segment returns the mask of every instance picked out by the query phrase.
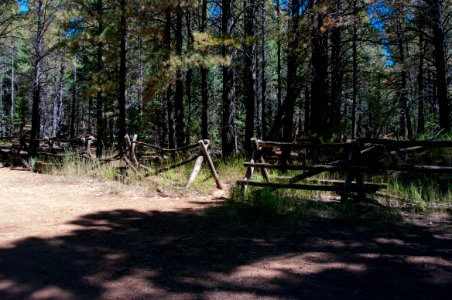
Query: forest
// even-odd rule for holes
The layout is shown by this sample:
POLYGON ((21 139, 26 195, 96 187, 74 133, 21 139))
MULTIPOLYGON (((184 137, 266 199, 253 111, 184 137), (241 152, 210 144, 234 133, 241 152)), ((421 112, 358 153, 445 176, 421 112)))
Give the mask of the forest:
POLYGON ((290 142, 307 137, 321 141, 340 141, 348 138, 389 136, 399 140, 430 139, 451 132, 451 43, 451 2, 446 0, 208 0, 21 0, 1 0, 0 5, 0 136, 12 136, 20 132, 29 131, 31 153, 36 150, 38 139, 45 137, 72 138, 89 134, 95 136, 98 157, 107 149, 123 147, 125 134, 139 134, 141 140, 169 148, 180 147, 207 138, 220 148, 223 157, 251 153, 250 138, 255 137, 266 140, 290 142))

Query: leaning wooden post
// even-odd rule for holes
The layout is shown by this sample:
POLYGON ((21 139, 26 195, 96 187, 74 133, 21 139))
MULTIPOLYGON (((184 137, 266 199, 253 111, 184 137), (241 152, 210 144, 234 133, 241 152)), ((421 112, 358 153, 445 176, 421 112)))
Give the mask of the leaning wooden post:
POLYGON ((130 138, 128 134, 127 133, 124 137, 124 140, 126 145, 126 149, 125 149, 126 151, 125 156, 126 156, 130 155, 131 151, 131 148, 132 146, 130 138))
POLYGON ((212 160, 209 154, 207 146, 208 147, 210 143, 210 141, 208 140, 200 140, 198 143, 200 144, 203 155, 207 161, 208 164, 213 177, 214 177, 215 182, 218 189, 223 189, 223 187, 219 178, 219 176, 216 170, 212 160))
POLYGON ((131 145, 131 149, 130 154, 131 158, 135 164, 137 168, 140 166, 140 165, 137 159, 135 151, 137 138, 138 136, 139 135, 135 134, 134 133, 131 145))
POLYGON ((188 182, 186 186, 187 189, 194 181, 198 175, 200 171, 204 159, 204 155, 203 157, 202 155, 197 158, 193 169, 188 182))
POLYGON ((93 139, 91 136, 87 138, 86 145, 86 151, 85 151, 88 156, 90 159, 94 159, 93 155, 91 151, 91 147, 93 140, 93 139))
MULTIPOLYGON (((254 156, 255 161, 257 161, 261 163, 265 163, 265 161, 262 155, 261 151, 261 147, 259 146, 259 142, 256 138, 251 138, 253 145, 254 143, 254 148, 255 158, 254 156)), ((264 177, 264 179, 268 182, 270 182, 270 177, 266 168, 262 167, 261 166, 261 171, 264 177)))

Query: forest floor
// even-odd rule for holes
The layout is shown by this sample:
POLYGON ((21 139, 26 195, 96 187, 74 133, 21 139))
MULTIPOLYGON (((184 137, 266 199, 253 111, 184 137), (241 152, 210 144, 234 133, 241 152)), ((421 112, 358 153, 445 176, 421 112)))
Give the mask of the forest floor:
POLYGON ((221 205, 228 195, 222 191, 208 195, 185 190, 168 195, 164 193, 150 194, 145 188, 129 186, 90 178, 74 178, 36 174, 0 168, 0 299, 365 299, 449 299, 452 294, 452 217, 448 215, 405 215, 404 220, 396 224, 354 224, 328 219, 311 222, 304 222, 292 227, 272 224, 255 226, 251 223, 235 221, 234 211, 227 211, 221 205))

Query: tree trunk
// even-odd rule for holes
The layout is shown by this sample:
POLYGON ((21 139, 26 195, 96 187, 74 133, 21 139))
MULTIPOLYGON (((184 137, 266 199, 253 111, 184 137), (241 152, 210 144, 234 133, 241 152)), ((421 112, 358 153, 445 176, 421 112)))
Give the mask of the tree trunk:
MULTIPOLYGON (((186 131, 186 139, 185 144, 190 144, 191 136, 192 121, 193 99, 192 89, 193 75, 193 71, 191 68, 187 71, 186 78, 186 94, 188 107, 188 111, 186 131)), ((192 14, 189 10, 186 15, 187 40, 187 50, 192 52, 193 48, 194 40, 192 25, 192 14)))
POLYGON ((425 43, 420 36, 419 48, 420 46, 420 52, 419 65, 417 77, 418 89, 418 107, 417 130, 418 135, 424 134, 425 130, 425 126, 424 103, 425 96, 424 79, 424 63, 425 47, 425 43))
POLYGON ((76 116, 76 105, 77 99, 76 95, 77 89, 77 59, 75 55, 74 59, 73 72, 73 81, 72 98, 71 109, 70 130, 70 136, 72 140, 75 136, 76 128, 75 130, 76 116))
POLYGON ((10 110, 11 128, 11 133, 13 133, 14 127, 14 119, 15 99, 15 50, 14 43, 13 41, 13 46, 11 50, 11 106, 10 110))
POLYGON ((266 139, 267 135, 267 87, 266 66, 267 66, 266 61, 266 26, 265 1, 263 1, 261 9, 261 138, 266 139))
MULTIPOLYGON (((175 130, 177 147, 183 146, 185 142, 185 130, 184 117, 183 94, 184 90, 183 81, 183 77, 182 72, 179 68, 176 72, 176 77, 175 99, 175 130)), ((176 52, 178 56, 182 56, 182 45, 183 41, 182 28, 183 23, 182 14, 182 9, 180 5, 180 0, 178 2, 176 16, 176 52)))
POLYGON ((402 34, 401 21, 397 19, 397 36, 398 42, 397 40, 399 51, 399 62, 401 66, 400 80, 399 95, 399 106, 400 104, 399 119, 400 124, 399 131, 399 136, 406 137, 409 130, 407 130, 407 118, 409 118, 407 104, 408 100, 407 85, 407 75, 405 63, 405 51, 404 44, 402 38, 402 34))
MULTIPOLYGON (((352 140, 356 137, 357 130, 356 125, 356 114, 357 96, 358 90, 357 83, 358 79, 357 52, 357 24, 353 25, 352 48, 352 99, 351 118, 351 122, 352 140)), ((353 0, 353 15, 357 16, 357 0, 353 0)))
POLYGON ((311 122, 310 113, 311 110, 310 105, 310 93, 308 85, 306 85, 305 90, 305 104, 304 108, 305 112, 305 118, 304 129, 305 133, 309 133, 310 131, 310 120, 311 122))
POLYGON ((34 157, 36 153, 39 143, 38 139, 40 131, 40 113, 41 83, 40 79, 41 75, 41 63, 43 43, 44 27, 44 15, 45 11, 43 2, 39 0, 37 4, 37 18, 38 16, 37 25, 34 59, 33 93, 32 114, 32 122, 30 148, 30 155, 34 157))
MULTIPOLYGON (((201 100, 202 104, 201 117, 201 134, 203 139, 208 139, 208 104, 209 100, 208 87, 208 69, 203 66, 201 68, 201 100)), ((202 0, 202 5, 201 28, 201 32, 206 32, 207 16, 207 0, 202 0)))
MULTIPOLYGON (((167 113, 168 140, 168 147, 171 149, 175 148, 174 133, 173 109, 172 96, 172 88, 170 84, 167 89, 166 93, 167 113)), ((168 61, 170 59, 171 43, 171 12, 168 8, 165 14, 166 21, 165 22, 165 38, 164 36, 165 41, 166 53, 165 57, 168 61)))
MULTIPOLYGON (((234 77, 234 72, 231 63, 225 63, 222 70, 223 76, 222 99, 223 110, 222 113, 222 153, 223 157, 229 157, 234 153, 235 147, 235 130, 234 126, 235 110, 235 100, 234 77)), ((222 32, 223 38, 228 39, 231 37, 231 31, 233 22, 232 11, 232 4, 233 0, 222 0, 222 32)), ((230 47, 223 43, 222 50, 222 55, 224 60, 233 59, 230 47)))
MULTIPOLYGON (((331 42, 332 46, 331 55, 332 62, 331 65, 332 70, 331 79, 331 100, 329 120, 330 128, 330 134, 338 133, 340 129, 340 119, 341 101, 343 86, 343 71, 341 57, 342 48, 341 33, 341 27, 333 27, 331 34, 331 42)), ((341 15, 342 11, 342 0, 336 0, 336 13, 341 15)))
MULTIPOLYGON (((279 36, 278 35, 277 42, 277 94, 277 115, 282 109, 282 77, 281 72, 282 68, 281 61, 281 40, 279 36)), ((276 9, 278 28, 278 32, 279 34, 280 26, 280 0, 275 0, 276 4, 276 9)))
POLYGON ((119 95, 118 102, 119 106, 118 135, 118 146, 121 153, 124 148, 125 142, 124 138, 126 134, 126 97, 127 89, 126 91, 127 77, 127 23, 126 0, 119 0, 120 8, 120 14, 121 12, 120 21, 120 59, 119 82, 119 95))
POLYGON ((103 106, 104 105, 103 92, 102 94, 104 82, 101 75, 104 70, 104 65, 102 60, 103 56, 103 42, 99 39, 104 30, 103 17, 103 0, 97 0, 98 28, 97 37, 99 40, 97 44, 97 83, 99 86, 96 96, 96 130, 97 134, 96 149, 96 156, 101 157, 103 153, 105 138, 105 122, 103 106))
POLYGON ((58 91, 57 89, 58 96, 58 100, 55 104, 53 108, 52 129, 52 135, 54 138, 57 134, 57 133, 59 126, 62 110, 62 104, 64 96, 65 74, 65 64, 64 57, 65 56, 61 55, 60 60, 60 74, 58 84, 58 91))
POLYGON ((438 96, 439 114, 439 122, 440 128, 445 130, 447 132, 451 132, 451 126, 450 105, 447 93, 447 89, 448 83, 447 84, 445 49, 445 38, 446 40, 444 29, 441 23, 443 11, 442 10, 443 1, 439 0, 432 0, 432 18, 433 32, 434 62, 436 73, 436 84, 438 96))
POLYGON ((6 62, 5 57, 3 54, 3 52, 0 52, 1 58, 2 59, 0 67, 0 136, 3 136, 4 134, 3 119, 4 118, 3 111, 3 86, 4 74, 4 70, 6 66, 6 62))
POLYGON ((255 50, 255 43, 253 40, 255 32, 254 33, 255 17, 255 0, 243 1, 245 14, 244 23, 245 42, 244 47, 244 99, 246 112, 245 129, 245 136, 244 147, 247 155, 250 155, 252 151, 251 142, 251 138, 254 137, 255 119, 256 94, 255 85, 256 71, 254 62, 255 50))
POLYGON ((327 44, 328 40, 326 32, 322 34, 323 22, 325 15, 319 12, 317 15, 317 22, 313 38, 313 49, 311 62, 313 73, 313 78, 311 92, 312 101, 311 102, 311 133, 312 133, 320 137, 328 137, 329 128, 328 119, 328 105, 327 92, 328 60, 328 53, 327 44))

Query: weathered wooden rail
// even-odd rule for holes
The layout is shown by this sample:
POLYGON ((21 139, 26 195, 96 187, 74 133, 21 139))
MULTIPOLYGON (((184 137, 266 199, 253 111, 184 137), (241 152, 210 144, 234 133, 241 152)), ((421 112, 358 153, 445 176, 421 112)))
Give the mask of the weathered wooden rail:
POLYGON ((218 189, 224 189, 215 167, 209 150, 210 142, 209 140, 201 140, 194 144, 172 149, 164 148, 154 145, 138 141, 137 140, 137 134, 134 134, 131 140, 128 135, 125 136, 126 150, 123 158, 128 166, 137 173, 139 168, 141 168, 150 173, 158 174, 187 164, 196 160, 193 170, 186 186, 189 187, 195 180, 200 171, 204 159, 207 163, 212 176, 218 189), (180 161, 172 163, 171 165, 161 167, 153 172, 149 167, 141 163, 136 151, 137 146, 146 147, 150 148, 156 151, 156 155, 165 156, 165 153, 173 153, 186 151, 198 148, 201 150, 196 154, 190 155, 186 158, 180 161))
MULTIPOLYGON (((114 161, 124 161, 127 167, 133 171, 139 178, 151 174, 158 174, 187 164, 196 160, 194 168, 187 184, 187 187, 192 184, 200 171, 203 162, 205 160, 218 189, 222 189, 223 187, 213 162, 210 152, 210 140, 201 140, 197 143, 177 148, 171 149, 165 148, 147 143, 138 141, 138 135, 134 134, 131 138, 128 134, 124 137, 125 147, 122 152, 110 157, 96 157, 93 153, 93 144, 96 139, 90 135, 73 139, 69 139, 63 140, 55 138, 47 138, 39 139, 39 145, 37 153, 38 161, 35 162, 34 170, 39 172, 48 167, 55 165, 55 161, 60 161, 69 156, 73 155, 74 152, 83 158, 100 163, 108 163, 114 161), (147 151, 144 156, 137 155, 137 147, 152 149, 156 155, 162 158, 183 152, 188 152, 196 148, 200 150, 179 161, 174 161, 171 165, 157 166, 151 166, 144 164, 141 158, 145 159, 145 155, 150 155, 147 151), (53 158, 54 162, 49 162, 49 158, 53 158)), ((4 161, 6 165, 19 170, 33 171, 32 167, 27 161, 29 156, 28 147, 30 141, 26 139, 24 135, 17 137, 0 137, 0 141, 7 142, 9 144, 0 145, 0 161, 4 161)))
POLYGON ((418 152, 433 148, 452 148, 452 141, 398 141, 379 139, 360 139, 344 143, 322 144, 316 144, 307 140, 297 143, 285 143, 269 141, 263 141, 253 138, 251 142, 253 151, 251 161, 243 163, 247 170, 243 179, 237 181, 238 185, 247 186, 267 187, 273 190, 283 188, 307 190, 332 191, 341 195, 343 200, 350 198, 366 199, 366 194, 375 192, 388 184, 365 182, 362 175, 390 171, 452 174, 452 157, 448 165, 417 165, 402 163, 394 163, 391 157, 389 163, 383 161, 389 156, 395 156, 409 152, 418 152), (316 179, 310 178, 325 172, 333 172, 343 176, 343 180, 336 180, 316 179), (271 176, 269 170, 278 170, 283 172, 292 171, 301 171, 292 176, 271 176), (259 169, 262 174, 263 180, 253 180, 255 169, 259 169), (335 150, 336 155, 328 156, 322 155, 322 151, 327 149, 335 150), (323 160, 320 165, 313 160, 323 160))

